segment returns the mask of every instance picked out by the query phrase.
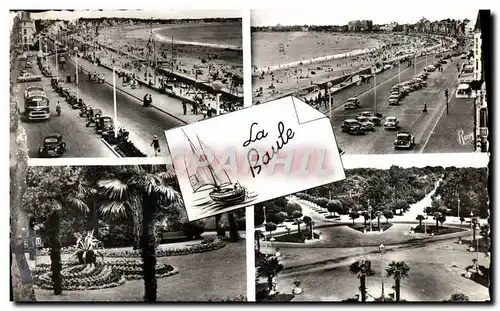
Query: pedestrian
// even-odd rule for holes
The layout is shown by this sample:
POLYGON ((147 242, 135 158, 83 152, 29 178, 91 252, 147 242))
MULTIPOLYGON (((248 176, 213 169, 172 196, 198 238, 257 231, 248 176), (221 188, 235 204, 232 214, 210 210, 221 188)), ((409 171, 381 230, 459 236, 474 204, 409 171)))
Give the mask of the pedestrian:
POLYGON ((212 117, 212 109, 210 104, 208 104, 207 111, 207 117, 210 118, 212 117))
POLYGON ((198 114, 198 104, 195 100, 192 105, 193 114, 196 115, 198 114))
POLYGON ((156 136, 158 135, 154 135, 154 137, 152 141, 151 146, 153 146, 155 154, 155 157, 157 157, 161 151, 158 137, 156 136))
POLYGON ((427 114, 427 104, 426 103, 424 104, 423 113, 427 114))
POLYGON ((183 114, 186 115, 187 111, 187 109, 186 102, 184 101, 182 101, 183 114))

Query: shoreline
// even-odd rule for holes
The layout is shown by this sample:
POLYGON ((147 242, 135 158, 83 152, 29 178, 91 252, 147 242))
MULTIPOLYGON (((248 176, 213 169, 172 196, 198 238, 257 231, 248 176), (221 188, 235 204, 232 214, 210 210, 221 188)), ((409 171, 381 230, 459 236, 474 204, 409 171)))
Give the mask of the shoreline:
POLYGON ((237 51, 241 51, 244 49, 240 46, 227 44, 220 44, 204 42, 191 41, 179 40, 175 40, 168 39, 172 37, 170 36, 163 35, 158 33, 158 31, 169 27, 160 27, 158 28, 154 28, 153 31, 155 38, 159 41, 165 43, 172 43, 175 45, 188 45, 204 47, 216 48, 221 49, 225 49, 237 51))

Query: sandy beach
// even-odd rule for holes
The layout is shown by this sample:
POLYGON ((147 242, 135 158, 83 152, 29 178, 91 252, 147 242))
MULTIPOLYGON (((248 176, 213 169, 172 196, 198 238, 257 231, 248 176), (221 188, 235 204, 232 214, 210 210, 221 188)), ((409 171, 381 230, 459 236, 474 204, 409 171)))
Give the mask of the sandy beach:
MULTIPOLYGON (((101 30, 97 39, 99 43, 111 46, 117 49, 154 62, 153 51, 153 44, 156 54, 156 61, 159 67, 169 70, 173 67, 175 72, 184 74, 197 79, 201 82, 211 82, 215 77, 222 82, 227 89, 232 89, 232 76, 243 77, 243 58, 242 50, 238 48, 238 39, 234 37, 238 27, 241 35, 241 23, 229 23, 229 25, 222 25, 218 23, 216 28, 213 24, 165 25, 153 25, 155 36, 154 45, 152 39, 151 28, 145 26, 111 27, 101 30), (225 37, 221 35, 222 39, 217 42, 219 33, 215 34, 209 32, 221 28, 231 29, 225 37), (179 35, 178 39, 174 36, 174 43, 167 35, 169 30, 179 35), (181 28, 184 35, 178 34, 181 28)), ((141 62, 130 57, 130 67, 135 68, 141 67, 141 62)), ((241 94, 243 86, 233 85, 241 94)))
MULTIPOLYGON (((301 44, 301 50, 294 53, 299 53, 304 61, 302 65, 262 73, 257 71, 257 65, 253 67, 254 71, 252 79, 253 103, 262 103, 295 92, 313 84, 323 82, 355 71, 361 68, 371 67, 376 63, 392 58, 400 52, 408 52, 426 45, 419 39, 414 37, 392 36, 382 34, 375 40, 374 35, 367 35, 366 40, 361 40, 360 35, 352 36, 341 35, 339 40, 346 41, 349 37, 353 40, 351 51, 362 48, 372 48, 378 44, 378 49, 367 54, 325 61, 325 62, 308 64, 308 60, 316 57, 329 55, 332 51, 327 48, 319 49, 308 49, 305 45, 301 44), (401 42, 405 44, 391 45, 396 42, 401 42), (367 46, 361 44, 372 44, 367 46)), ((279 55, 284 53, 277 50, 271 55, 260 54, 258 49, 253 49, 253 59, 272 59, 275 63, 268 66, 282 64, 279 55)), ((350 45, 344 41, 343 47, 337 51, 344 53, 350 50, 345 47, 350 45)), ((327 34, 331 37, 328 42, 336 41, 336 34, 327 34)), ((316 34, 312 33, 309 38, 320 40, 316 34)), ((291 37, 297 38, 296 34, 292 33, 291 37)), ((288 56, 288 60, 296 60, 288 56)), ((301 40, 306 43, 309 40, 301 40)))

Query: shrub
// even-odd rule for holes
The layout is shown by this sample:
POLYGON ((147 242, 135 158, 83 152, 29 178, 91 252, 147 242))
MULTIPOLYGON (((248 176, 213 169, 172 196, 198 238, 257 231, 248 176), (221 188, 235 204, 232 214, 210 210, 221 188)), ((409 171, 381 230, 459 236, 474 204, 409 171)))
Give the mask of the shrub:
POLYGON ((201 238, 201 234, 204 233, 205 228, 204 230, 205 222, 201 220, 196 221, 183 223, 182 230, 187 237, 191 239, 197 239, 201 238))

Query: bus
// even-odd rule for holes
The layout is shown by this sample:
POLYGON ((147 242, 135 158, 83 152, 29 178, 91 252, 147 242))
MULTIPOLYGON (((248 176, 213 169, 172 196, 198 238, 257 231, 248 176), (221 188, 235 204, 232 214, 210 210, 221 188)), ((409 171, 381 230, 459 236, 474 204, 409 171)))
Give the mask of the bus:
POLYGON ((50 111, 49 100, 45 92, 41 86, 31 86, 26 89, 24 96, 24 114, 27 120, 46 120, 50 118, 50 111))
POLYGON ((472 83, 474 78, 474 69, 473 65, 465 64, 466 63, 462 64, 459 76, 459 80, 458 78, 460 84, 468 83, 472 83))

